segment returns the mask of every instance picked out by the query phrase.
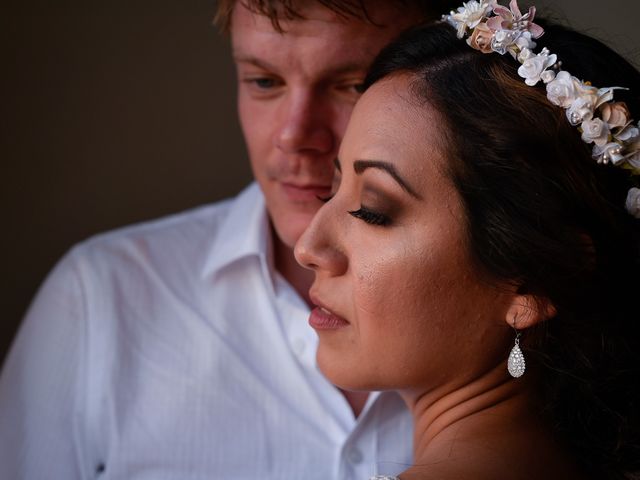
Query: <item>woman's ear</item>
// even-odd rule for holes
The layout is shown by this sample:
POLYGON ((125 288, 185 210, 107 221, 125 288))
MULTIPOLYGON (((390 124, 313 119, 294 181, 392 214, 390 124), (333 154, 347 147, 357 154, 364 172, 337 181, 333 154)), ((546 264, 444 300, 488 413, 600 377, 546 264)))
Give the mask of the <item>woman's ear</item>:
POLYGON ((508 325, 518 330, 526 329, 551 318, 555 316, 557 312, 555 306, 546 298, 528 294, 515 294, 507 311, 505 320, 508 325))

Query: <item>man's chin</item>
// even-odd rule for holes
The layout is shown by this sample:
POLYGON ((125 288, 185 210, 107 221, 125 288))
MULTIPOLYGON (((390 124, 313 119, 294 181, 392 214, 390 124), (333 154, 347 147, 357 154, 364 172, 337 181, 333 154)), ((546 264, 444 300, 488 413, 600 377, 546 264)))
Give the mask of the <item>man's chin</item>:
POLYGON ((274 240, 281 245, 289 249, 293 249, 295 244, 310 224, 317 210, 312 212, 298 213, 279 218, 276 220, 272 219, 272 223, 274 236, 274 240))

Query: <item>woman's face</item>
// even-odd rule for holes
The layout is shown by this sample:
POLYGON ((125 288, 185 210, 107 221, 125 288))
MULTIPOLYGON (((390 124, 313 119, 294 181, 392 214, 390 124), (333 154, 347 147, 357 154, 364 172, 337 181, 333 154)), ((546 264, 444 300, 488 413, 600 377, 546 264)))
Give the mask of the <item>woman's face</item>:
POLYGON ((360 390, 395 389, 406 390, 439 388, 452 382, 462 384, 506 361, 505 354, 513 337, 505 320, 510 298, 509 293, 481 281, 472 268, 466 242, 461 199, 445 172, 447 155, 442 139, 443 124, 432 106, 419 104, 409 91, 410 77, 396 76, 377 83, 366 92, 356 106, 340 150, 333 198, 322 207, 296 246, 296 256, 299 262, 315 271, 316 277, 310 292, 312 301, 318 306, 311 314, 310 323, 319 334, 318 363, 327 377, 341 388, 360 390))

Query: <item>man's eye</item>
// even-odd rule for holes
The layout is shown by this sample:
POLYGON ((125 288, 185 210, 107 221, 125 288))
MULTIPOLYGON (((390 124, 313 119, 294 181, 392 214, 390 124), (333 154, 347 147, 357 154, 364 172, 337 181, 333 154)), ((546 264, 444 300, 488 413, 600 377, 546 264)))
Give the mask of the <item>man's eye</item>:
POLYGON ((261 90, 268 90, 278 86, 279 82, 275 79, 270 77, 251 77, 243 80, 250 85, 255 87, 261 90))
POLYGON ((275 80, 271 78, 256 78, 258 79, 254 79, 254 84, 258 87, 264 89, 272 88, 275 84, 275 80))
POLYGON ((358 95, 358 96, 362 94, 364 89, 364 84, 360 81, 355 81, 340 85, 339 89, 350 94, 358 95))
POLYGON ((355 83, 350 86, 350 87, 354 92, 358 94, 362 94, 364 91, 364 83, 362 82, 358 82, 360 83, 355 83))

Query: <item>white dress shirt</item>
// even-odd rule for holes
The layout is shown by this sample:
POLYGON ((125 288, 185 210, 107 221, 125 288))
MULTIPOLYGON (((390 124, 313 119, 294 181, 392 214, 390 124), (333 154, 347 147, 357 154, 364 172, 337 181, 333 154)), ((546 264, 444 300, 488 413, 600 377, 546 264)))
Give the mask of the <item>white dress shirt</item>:
POLYGON ((125 479, 129 480, 292 479, 319 480, 342 479, 367 480, 372 474, 396 474, 411 464, 411 417, 396 393, 372 394, 357 421, 344 397, 320 374, 315 361, 317 338, 307 322, 308 308, 291 286, 273 269, 267 214, 260 190, 254 183, 236 198, 155 221, 99 235, 73 248, 50 273, 28 312, 0 376, 0 479, 125 479))

